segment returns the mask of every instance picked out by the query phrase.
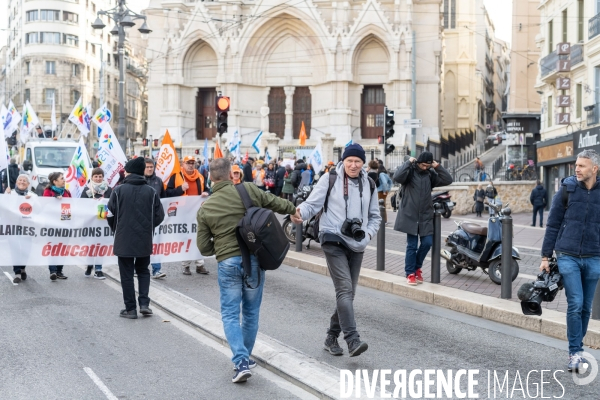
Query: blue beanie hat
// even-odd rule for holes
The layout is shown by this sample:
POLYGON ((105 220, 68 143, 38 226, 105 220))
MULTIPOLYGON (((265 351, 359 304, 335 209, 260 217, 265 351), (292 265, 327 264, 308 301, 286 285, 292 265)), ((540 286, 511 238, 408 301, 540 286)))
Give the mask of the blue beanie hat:
POLYGON ((365 164, 366 160, 366 155, 364 150, 360 144, 352 144, 346 147, 342 157, 342 160, 344 160, 348 157, 354 156, 360 158, 365 164))

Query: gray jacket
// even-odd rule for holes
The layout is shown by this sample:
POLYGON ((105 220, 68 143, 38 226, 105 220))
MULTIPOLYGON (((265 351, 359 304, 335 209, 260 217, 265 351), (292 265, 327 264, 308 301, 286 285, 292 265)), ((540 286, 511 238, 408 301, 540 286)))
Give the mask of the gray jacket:
POLYGON ((453 180, 450 174, 440 165, 433 171, 433 182, 428 170, 422 171, 415 165, 407 160, 401 167, 397 169, 392 180, 405 186, 394 226, 394 230, 413 235, 426 236, 433 234, 433 218, 434 212, 431 194, 433 188, 451 184, 453 180), (409 173, 411 176, 409 180, 409 173))
MULTIPOLYGON (((355 252, 363 252, 371 239, 377 234, 382 219, 379 212, 378 197, 376 189, 371 196, 367 174, 361 171, 361 177, 363 184, 362 208, 363 212, 361 216, 361 207, 359 186, 350 180, 348 182, 349 197, 348 202, 348 218, 358 218, 363 220, 362 228, 367 234, 360 243, 351 238, 341 234, 341 228, 346 218, 346 204, 344 198, 344 168, 342 163, 336 167, 338 176, 336 182, 332 188, 328 202, 328 211, 321 216, 320 227, 320 238, 325 233, 332 233, 342 238, 349 249, 355 252)), ((308 199, 299 206, 303 220, 308 220, 318 213, 323 207, 329 184, 329 173, 325 173, 318 181, 308 199)))

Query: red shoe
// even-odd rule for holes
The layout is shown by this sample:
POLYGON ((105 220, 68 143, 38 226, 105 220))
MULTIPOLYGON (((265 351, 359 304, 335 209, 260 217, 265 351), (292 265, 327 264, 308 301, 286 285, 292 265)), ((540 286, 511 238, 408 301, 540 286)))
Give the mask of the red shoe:
POLYGON ((424 281, 422 275, 421 269, 417 269, 415 275, 416 281, 418 284, 422 284, 424 281))
POLYGON ((409 274, 407 278, 407 283, 410 285, 416 286, 417 284, 416 277, 415 279, 415 274, 409 274))

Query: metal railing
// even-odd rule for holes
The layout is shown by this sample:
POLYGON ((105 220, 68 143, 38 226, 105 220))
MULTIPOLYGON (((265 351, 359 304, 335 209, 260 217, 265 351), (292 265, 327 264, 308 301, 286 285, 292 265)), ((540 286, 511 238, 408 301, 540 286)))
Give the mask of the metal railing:
POLYGON ((557 67, 557 62, 559 59, 558 55, 555 50, 553 52, 544 57, 540 60, 541 76, 542 78, 550 74, 555 71, 556 71, 557 67))
POLYGON ((581 44, 574 44, 571 48, 570 58, 571 62, 571 66, 574 66, 584 61, 583 52, 583 45, 581 44))
POLYGON ((588 29, 588 34, 589 40, 599 35, 600 33, 600 13, 598 14, 597 14, 589 20, 588 29))
POLYGON ((593 110, 587 111, 587 116, 586 121, 588 126, 594 125, 599 123, 600 115, 600 104, 595 104, 595 106, 593 110))
POLYGON ((481 181, 481 182, 493 180, 497 178, 502 179, 502 174, 499 174, 505 161, 505 156, 501 155, 490 165, 486 166, 483 170, 476 171, 474 167, 463 167, 456 169, 452 169, 449 171, 453 178, 454 182, 476 182, 481 181))

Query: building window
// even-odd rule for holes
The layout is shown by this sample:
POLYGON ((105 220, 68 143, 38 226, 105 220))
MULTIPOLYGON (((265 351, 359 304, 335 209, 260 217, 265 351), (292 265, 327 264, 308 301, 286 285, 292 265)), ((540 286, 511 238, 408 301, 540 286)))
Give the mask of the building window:
POLYGON ((549 96, 548 99, 548 111, 547 126, 548 128, 552 127, 553 123, 553 101, 552 96, 549 96))
POLYGON ((41 32, 40 35, 40 42, 46 44, 60 44, 61 42, 61 35, 60 33, 52 32, 41 32))
POLYGON ((74 104, 78 101, 81 96, 80 92, 76 90, 73 90, 71 93, 71 103, 74 104))
POLYGON ((455 29, 456 25, 456 0, 444 0, 444 29, 455 29))
POLYGON ((72 76, 75 77, 79 76, 80 74, 80 64, 72 64, 72 76))
POLYGON ((40 10, 40 20, 43 21, 60 21, 60 11, 58 10, 40 10))
POLYGON ((96 10, 96 6, 95 3, 92 3, 92 10, 95 14, 96 10))
POLYGON ((30 66, 31 66, 29 61, 26 61, 25 64, 25 70, 26 75, 30 75, 31 73, 30 66))
POLYGON ((582 0, 578 0, 578 42, 583 42, 584 40, 584 1, 582 0))
POLYGON ((78 36, 69 34, 63 34, 63 44, 78 47, 79 42, 78 40, 78 36))
POLYGON ((137 114, 137 102, 134 100, 129 99, 128 102, 127 115, 130 117, 136 118, 137 114))
POLYGON ((32 10, 26 12, 26 21, 29 22, 33 21, 37 21, 39 18, 38 10, 32 10))
POLYGON ((91 53, 95 55, 96 53, 96 46, 93 44, 91 44, 91 53))
POLYGON ((576 87, 576 118, 581 118, 582 116, 582 84, 577 84, 576 87))
POLYGON ((25 89, 24 94, 24 101, 30 101, 30 89, 26 88, 28 89, 25 89))
POLYGON ((383 134, 385 99, 385 93, 382 85, 378 86, 365 86, 362 93, 361 110, 361 134, 362 138, 370 138, 374 139, 383 134))
POLYGON ((553 20, 550 20, 548 24, 548 53, 552 53, 554 51, 553 36, 553 20))
POLYGON ((90 81, 90 68, 88 65, 86 68, 87 76, 87 80, 90 81))
POLYGON ((73 23, 78 23, 78 14, 66 11, 63 11, 63 21, 73 23))
POLYGON ((562 13, 562 42, 568 42, 568 25, 567 20, 568 14, 567 9, 564 9, 562 13))
POLYGON ((46 61, 46 74, 56 74, 56 62, 54 61, 46 61))
POLYGON ((38 32, 30 32, 32 33, 27 33, 25 36, 25 43, 28 44, 32 44, 39 43, 39 36, 38 32))
POLYGON ((55 89, 45 89, 45 104, 50 105, 52 104, 52 101, 55 97, 55 89))

